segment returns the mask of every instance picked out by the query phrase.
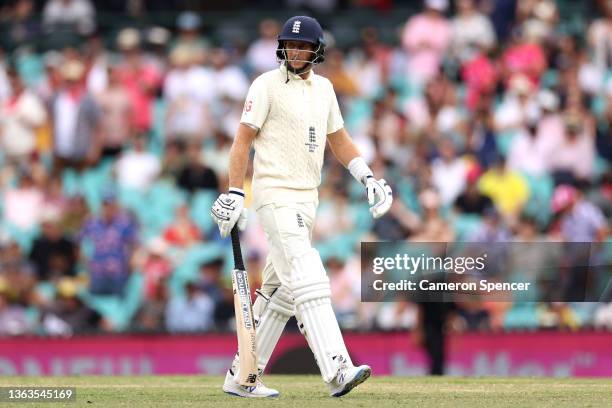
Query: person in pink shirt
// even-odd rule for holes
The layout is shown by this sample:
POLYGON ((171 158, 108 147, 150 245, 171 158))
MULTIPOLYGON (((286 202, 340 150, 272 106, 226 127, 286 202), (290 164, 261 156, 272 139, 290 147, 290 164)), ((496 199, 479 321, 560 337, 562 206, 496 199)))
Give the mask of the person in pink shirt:
POLYGON ((541 76, 547 68, 547 62, 543 47, 539 44, 540 39, 536 33, 531 31, 528 26, 524 26, 522 34, 517 40, 515 44, 507 49, 502 58, 502 63, 507 83, 516 75, 525 75, 531 82, 534 86, 538 87, 541 76))
POLYGON ((465 102, 470 110, 474 111, 478 106, 480 98, 484 95, 489 95, 494 92, 498 82, 498 75, 497 68, 493 61, 484 53, 481 53, 465 63, 462 68, 461 73, 462 80, 466 83, 467 87, 466 98, 465 102))
POLYGON ((450 43, 452 30, 451 25, 443 13, 448 9, 448 0, 425 0, 425 10, 409 19, 402 33, 402 46, 408 54, 408 70, 410 76, 420 82, 425 83, 436 75, 442 62, 444 54, 450 43))
POLYGON ((173 266, 167 255, 168 245, 162 238, 155 238, 148 243, 146 250, 146 256, 141 267, 144 275, 144 293, 146 299, 153 299, 159 290, 159 286, 163 284, 167 278, 169 278, 173 271, 173 266))
POLYGON ((5 222, 24 231, 27 231, 37 227, 40 222, 43 213, 44 195, 41 189, 35 183, 31 174, 27 172, 23 172, 19 178, 18 185, 14 188, 7 189, 3 194, 3 218, 5 222))
POLYGON ((140 44, 140 33, 135 29, 129 28, 121 31, 118 37, 118 45, 122 52, 123 62, 119 68, 119 74, 122 84, 129 95, 132 107, 132 125, 136 132, 141 133, 145 133, 149 131, 152 125, 152 105, 156 91, 161 83, 161 73, 158 72, 155 66, 146 62, 141 51, 140 44))

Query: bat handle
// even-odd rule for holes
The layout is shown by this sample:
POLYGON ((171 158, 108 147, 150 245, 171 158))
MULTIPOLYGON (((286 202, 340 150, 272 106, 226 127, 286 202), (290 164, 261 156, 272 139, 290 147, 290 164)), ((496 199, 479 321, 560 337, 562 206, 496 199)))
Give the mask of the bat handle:
POLYGON ((245 270, 241 249, 238 226, 237 228, 236 224, 231 231, 231 236, 233 252, 234 260, 234 265, 235 269, 240 270, 245 270))

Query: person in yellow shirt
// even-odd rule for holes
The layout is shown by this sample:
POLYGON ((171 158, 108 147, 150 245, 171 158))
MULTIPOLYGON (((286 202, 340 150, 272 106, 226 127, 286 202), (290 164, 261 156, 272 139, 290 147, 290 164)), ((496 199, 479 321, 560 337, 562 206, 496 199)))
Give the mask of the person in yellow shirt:
POLYGON ((500 157, 492 167, 483 174, 478 183, 478 187, 481 192, 491 198, 496 208, 506 219, 513 220, 517 220, 529 198, 530 193, 527 181, 521 174, 508 168, 504 159, 500 157))

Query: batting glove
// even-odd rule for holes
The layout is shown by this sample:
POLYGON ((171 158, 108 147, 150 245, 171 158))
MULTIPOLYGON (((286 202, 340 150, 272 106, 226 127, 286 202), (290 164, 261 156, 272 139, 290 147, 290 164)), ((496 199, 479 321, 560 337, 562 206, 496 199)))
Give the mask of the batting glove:
POLYGON ((224 238, 228 236, 235 224, 242 231, 246 228, 247 218, 247 209, 244 208, 244 191, 237 188, 230 188, 228 193, 221 194, 214 203, 211 212, 211 216, 219 228, 221 236, 224 238))
POLYGON ((392 192, 391 188, 384 179, 377 180, 372 176, 368 176, 365 183, 366 187, 367 196, 371 214, 375 219, 379 218, 389 210, 392 204, 393 200, 392 192))

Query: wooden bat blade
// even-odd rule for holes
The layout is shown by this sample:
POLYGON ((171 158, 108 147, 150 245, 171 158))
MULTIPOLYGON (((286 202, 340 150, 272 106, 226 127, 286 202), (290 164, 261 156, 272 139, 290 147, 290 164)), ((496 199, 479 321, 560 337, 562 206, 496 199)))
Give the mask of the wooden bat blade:
POLYGON ((238 343, 239 361, 239 372, 238 381, 241 385, 248 386, 254 386, 256 382, 256 378, 258 373, 257 366, 256 344, 255 337, 255 326, 252 309, 248 276, 246 271, 236 269, 232 271, 232 281, 234 297, 234 303, 236 318, 236 327, 238 343))

